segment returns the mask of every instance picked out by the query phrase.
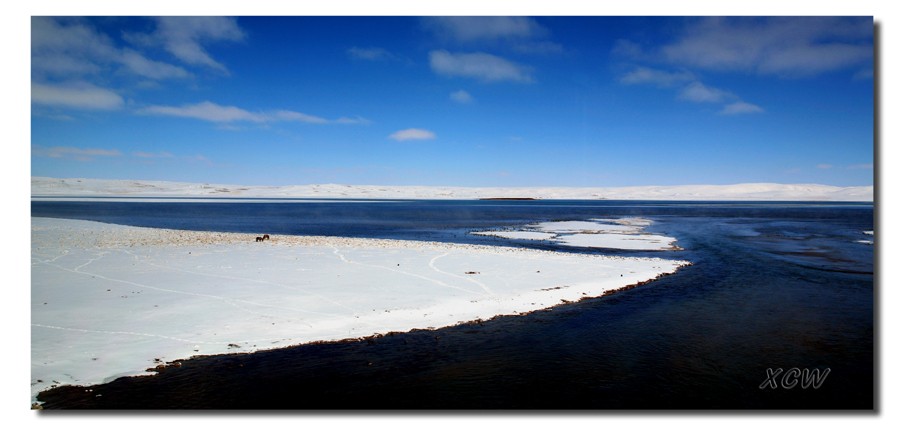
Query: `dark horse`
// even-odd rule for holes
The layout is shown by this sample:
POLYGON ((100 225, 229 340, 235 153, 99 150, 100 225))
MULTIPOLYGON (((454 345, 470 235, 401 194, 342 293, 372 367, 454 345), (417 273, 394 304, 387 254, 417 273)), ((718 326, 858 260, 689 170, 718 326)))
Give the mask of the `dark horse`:
POLYGON ((264 240, 269 240, 270 238, 268 234, 266 234, 261 238, 264 240))
POLYGON ((256 242, 260 242, 264 240, 264 238, 262 237, 256 237, 256 242))

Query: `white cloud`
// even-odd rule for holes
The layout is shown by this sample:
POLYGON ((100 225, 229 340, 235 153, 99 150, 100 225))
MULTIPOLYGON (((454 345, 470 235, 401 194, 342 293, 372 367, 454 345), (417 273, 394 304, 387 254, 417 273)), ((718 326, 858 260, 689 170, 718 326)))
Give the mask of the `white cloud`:
POLYGON ((665 46, 661 49, 662 56, 669 61, 707 69, 751 72, 789 76, 813 75, 850 66, 855 66, 873 58, 873 23, 871 18, 859 17, 803 17, 733 18, 712 17, 697 20, 687 27, 683 36, 676 43, 665 46))
POLYGON ((209 67, 228 74, 228 70, 224 65, 214 60, 204 48, 203 44, 222 41, 240 41, 246 38, 245 32, 238 26, 235 18, 206 16, 202 17, 181 17, 170 16, 156 18, 157 28, 145 41, 162 44, 163 48, 185 63, 209 67))
MULTIPOLYGON (((232 164, 223 164, 215 163, 207 157, 201 154, 185 155, 176 156, 168 152, 162 151, 154 153, 151 153, 139 151, 134 151, 130 156, 146 159, 146 160, 138 161, 142 164, 158 164, 157 161, 149 160, 155 158, 170 159, 164 162, 177 162, 202 163, 209 166, 224 167, 229 167, 234 165, 232 164)), ((229 125, 224 125, 220 127, 226 127, 229 125)))
POLYGON ((454 40, 460 42, 471 42, 481 40, 493 41, 498 39, 544 37, 549 31, 537 23, 533 18, 525 17, 472 16, 455 16, 453 17, 428 17, 422 18, 422 24, 425 29, 433 32, 444 40, 454 40))
POLYGON ((456 102, 464 104, 472 102, 473 100, 472 96, 468 92, 464 90, 460 90, 450 94, 450 99, 456 102))
POLYGON ((104 69, 98 63, 84 58, 80 58, 57 52, 46 52, 38 55, 32 55, 31 67, 32 73, 41 76, 45 75, 66 77, 71 76, 79 76, 89 74, 95 74, 100 72, 104 69))
POLYGON ((334 123, 343 124, 361 124, 366 125, 371 124, 371 121, 358 116, 354 119, 346 117, 341 117, 333 121, 334 123))
POLYGON ((139 82, 135 84, 134 88, 141 90, 158 90, 163 88, 163 86, 157 82, 148 80, 144 80, 139 82))
POLYGON ((733 94, 719 89, 707 86, 696 80, 681 90, 678 98, 695 102, 711 102, 716 103, 725 101, 727 99, 731 99, 736 98, 733 94))
POLYGON ((72 59, 99 60, 110 60, 117 55, 117 51, 109 37, 96 31, 80 20, 75 19, 32 16, 31 21, 31 46, 32 56, 40 56, 44 54, 70 54, 72 59))
POLYGON ((154 79, 185 78, 193 76, 190 72, 181 67, 162 62, 150 60, 130 49, 124 49, 121 56, 121 62, 130 70, 138 75, 154 79))
POLYGON ((67 19, 65 26, 57 18, 33 16, 31 20, 31 42, 32 74, 40 77, 45 75, 58 76, 77 76, 101 72, 104 68, 100 65, 108 63, 117 56, 117 51, 108 37, 97 32, 92 28, 77 20, 67 19))
POLYGON ((449 77, 460 76, 474 78, 487 82, 507 80, 528 83, 533 81, 530 75, 531 69, 527 67, 490 54, 480 52, 474 53, 459 53, 453 54, 445 50, 437 50, 429 53, 431 68, 435 73, 449 77))
MULTIPOLYGON (((233 106, 223 106, 207 101, 194 104, 184 105, 179 107, 165 106, 151 106, 138 109, 134 112, 139 114, 160 115, 165 115, 200 119, 218 123, 226 123, 242 121, 248 121, 256 123, 261 123, 279 121, 296 121, 317 124, 335 123, 340 124, 370 124, 371 122, 361 117, 354 119, 343 117, 336 120, 330 120, 294 111, 284 110, 277 110, 265 112, 253 112, 233 106)), ((235 130, 240 129, 233 126, 219 126, 225 130, 235 130)))
POLYGON ((679 89, 678 99, 702 103, 707 102, 711 103, 732 102, 725 106, 718 114, 723 115, 731 115, 764 111, 761 107, 742 101, 739 97, 728 91, 708 86, 697 80, 693 73, 686 71, 675 73, 643 67, 639 67, 621 77, 619 81, 625 84, 634 84, 649 83, 654 84, 661 88, 684 86, 679 89))
POLYGON ((81 82, 60 86, 31 83, 32 104, 83 109, 117 109, 123 106, 124 102, 122 97, 110 90, 97 87, 88 83, 81 82))
POLYGON ((398 141, 411 140, 418 140, 433 139, 437 136, 432 132, 424 129, 408 128, 410 129, 401 130, 394 133, 388 137, 398 141))
POLYGON ((755 105, 741 101, 738 101, 731 104, 725 106, 722 111, 719 112, 719 114, 724 115, 732 115, 748 113, 759 113, 764 112, 764 109, 756 105, 755 105))
POLYGON ((273 121, 272 117, 265 114, 251 112, 232 106, 221 106, 208 101, 206 101, 192 105, 185 105, 180 107, 162 106, 151 106, 135 111, 142 114, 161 115, 169 115, 173 116, 195 118, 220 123, 238 121, 249 121, 259 123, 267 121, 273 121))
POLYGON ((119 156, 123 154, 117 150, 108 150, 92 148, 88 148, 84 149, 72 147, 61 146, 45 148, 46 147, 36 146, 32 148, 31 152, 33 156, 58 158, 65 157, 74 157, 80 160, 90 159, 87 157, 102 156, 119 156))
POLYGON ((283 121, 299 121, 309 123, 327 123, 328 121, 326 119, 292 111, 280 110, 273 113, 274 117, 283 121))
POLYGON ((363 48, 353 47, 347 51, 347 52, 350 57, 356 59, 360 59, 378 61, 396 59, 396 56, 382 48, 363 48))
POLYGON ((138 75, 155 79, 186 78, 192 75, 184 69, 174 65, 148 59, 135 50, 117 48, 108 36, 97 31, 86 22, 78 19, 43 17, 32 17, 32 72, 33 78, 43 79, 47 76, 62 77, 77 77, 88 74, 97 74, 110 70, 110 65, 118 64, 123 69, 138 75))
POLYGON ((620 78, 620 82, 627 84, 635 84, 650 83, 655 84, 660 87, 669 87, 674 85, 678 85, 695 80, 695 76, 690 71, 683 71, 675 73, 643 67, 637 67, 635 70, 626 74, 620 78))

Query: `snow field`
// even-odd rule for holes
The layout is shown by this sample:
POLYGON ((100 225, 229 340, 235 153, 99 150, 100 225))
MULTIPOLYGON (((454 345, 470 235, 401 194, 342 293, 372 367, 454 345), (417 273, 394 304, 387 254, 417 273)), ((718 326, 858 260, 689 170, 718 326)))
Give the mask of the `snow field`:
POLYGON ((442 243, 329 237, 272 236, 270 241, 255 243, 256 235, 139 228, 76 220, 32 218, 32 395, 58 384, 96 384, 127 375, 149 374, 146 370, 160 364, 193 356, 264 350, 317 341, 330 341, 425 328, 437 328, 480 319, 526 313, 593 296, 674 272, 686 262, 659 259, 573 254, 525 249, 442 243))

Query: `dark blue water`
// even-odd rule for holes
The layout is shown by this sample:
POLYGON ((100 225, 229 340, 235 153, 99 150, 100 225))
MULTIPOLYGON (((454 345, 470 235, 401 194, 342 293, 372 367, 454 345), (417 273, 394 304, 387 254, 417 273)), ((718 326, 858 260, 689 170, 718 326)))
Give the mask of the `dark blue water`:
POLYGON ((332 408, 385 409, 408 408, 476 409, 480 408, 645 409, 873 409, 875 396, 874 327, 874 247, 858 243, 875 224, 871 203, 742 203, 602 201, 416 201, 363 203, 206 203, 32 202, 32 216, 86 219, 127 225, 272 234, 333 235, 531 246, 541 249, 562 250, 539 243, 471 236, 466 230, 508 227, 536 221, 640 216, 655 220, 649 230, 674 236, 684 251, 629 253, 690 260, 694 265, 635 289, 546 311, 432 331, 419 331, 363 341, 301 346, 253 354, 200 357, 151 377, 125 378, 94 387, 93 393, 67 386, 40 394, 46 408, 332 408), (785 389, 778 376, 777 389, 760 389, 770 370, 795 368, 830 372, 819 387, 785 389))

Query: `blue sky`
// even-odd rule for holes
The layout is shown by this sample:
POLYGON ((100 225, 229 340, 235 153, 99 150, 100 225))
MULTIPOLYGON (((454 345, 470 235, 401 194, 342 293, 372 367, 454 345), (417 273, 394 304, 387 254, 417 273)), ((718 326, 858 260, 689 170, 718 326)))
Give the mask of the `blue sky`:
POLYGON ((538 17, 371 17, 31 18, 31 176, 182 181, 253 185, 349 184, 483 186, 565 186, 584 187, 775 182, 854 186, 873 185, 873 27, 871 17, 845 18, 538 17))

